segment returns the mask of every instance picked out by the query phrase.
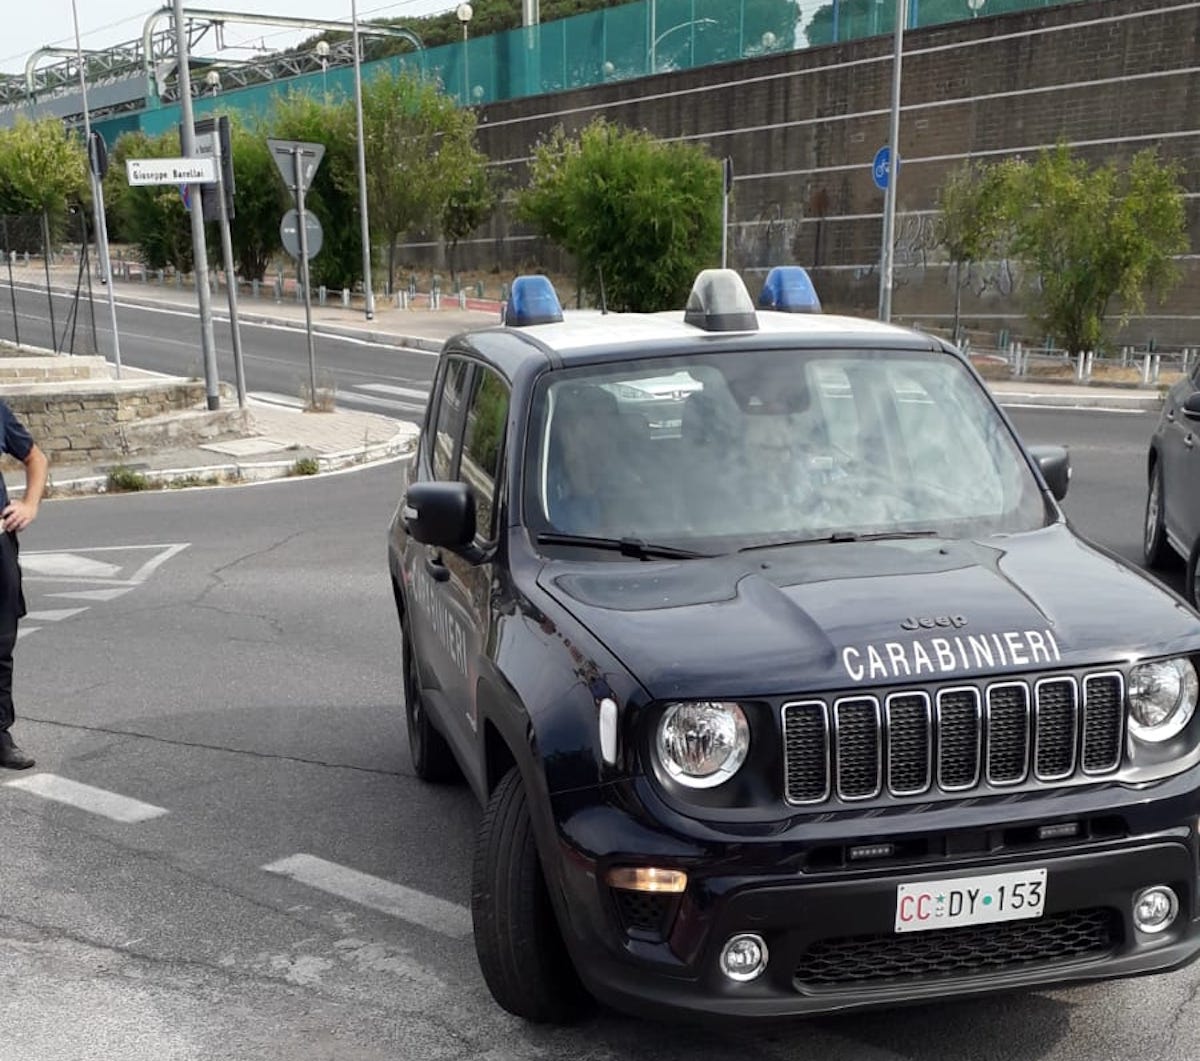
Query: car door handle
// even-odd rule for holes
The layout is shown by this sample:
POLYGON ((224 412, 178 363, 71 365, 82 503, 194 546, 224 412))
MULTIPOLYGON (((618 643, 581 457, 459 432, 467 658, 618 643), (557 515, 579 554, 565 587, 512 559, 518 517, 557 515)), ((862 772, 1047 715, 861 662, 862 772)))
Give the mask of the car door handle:
POLYGON ((450 576, 450 571, 443 561, 441 553, 436 553, 431 555, 427 555, 425 559, 425 567, 428 573, 435 581, 442 582, 447 581, 450 576))

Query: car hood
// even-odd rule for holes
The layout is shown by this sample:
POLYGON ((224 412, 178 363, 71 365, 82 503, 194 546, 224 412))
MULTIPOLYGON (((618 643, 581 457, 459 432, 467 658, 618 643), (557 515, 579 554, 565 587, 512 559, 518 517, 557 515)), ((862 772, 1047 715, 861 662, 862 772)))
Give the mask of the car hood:
POLYGON ((928 539, 810 544, 678 562, 548 562, 538 583, 604 643, 654 698, 777 696, 820 690, 964 680, 980 675, 1124 663, 1141 657, 1196 651, 1200 644, 1200 621, 1183 602, 1135 569, 1077 538, 1065 525, 1056 525, 1032 532, 977 541, 928 539))

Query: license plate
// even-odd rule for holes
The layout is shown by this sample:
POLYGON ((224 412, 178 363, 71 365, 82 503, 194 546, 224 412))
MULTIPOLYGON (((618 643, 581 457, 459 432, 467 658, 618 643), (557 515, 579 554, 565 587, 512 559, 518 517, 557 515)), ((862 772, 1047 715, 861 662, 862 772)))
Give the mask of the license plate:
POLYGON ((1018 872, 905 884, 898 885, 895 924, 895 933, 935 930, 1014 920, 1041 918, 1044 912, 1047 872, 1044 868, 1018 872))

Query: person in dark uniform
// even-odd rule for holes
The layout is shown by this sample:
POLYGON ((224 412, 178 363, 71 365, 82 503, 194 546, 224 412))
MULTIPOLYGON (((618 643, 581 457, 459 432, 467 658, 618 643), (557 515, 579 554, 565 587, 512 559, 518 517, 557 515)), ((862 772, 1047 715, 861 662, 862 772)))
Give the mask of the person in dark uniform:
POLYGON ((0 474, 0 768, 25 769, 34 766, 34 760, 15 744, 9 731, 15 717, 12 695, 13 651, 17 637, 18 620, 25 614, 25 604, 21 586, 21 574, 18 562, 18 532, 24 530, 36 517, 46 486, 48 461, 25 427, 16 417, 6 403, 0 400, 0 451, 11 455, 25 464, 26 486, 22 500, 11 500, 0 474))

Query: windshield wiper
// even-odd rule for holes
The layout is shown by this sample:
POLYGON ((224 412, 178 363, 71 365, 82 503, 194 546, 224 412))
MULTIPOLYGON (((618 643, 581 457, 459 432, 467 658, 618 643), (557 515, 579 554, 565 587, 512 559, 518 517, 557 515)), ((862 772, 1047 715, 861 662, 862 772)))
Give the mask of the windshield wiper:
POLYGON ((638 559, 685 559, 706 557, 712 555, 669 546, 651 543, 634 537, 616 538, 598 537, 551 532, 543 532, 536 535, 537 544, 577 546, 583 548, 593 548, 620 552, 622 555, 638 559))
POLYGON ((838 531, 828 535, 805 538, 779 540, 761 543, 741 548, 738 552, 744 552, 799 545, 858 542, 926 538, 936 538, 940 536, 936 530, 910 530, 906 531, 872 532, 864 533, 849 531, 838 531))

